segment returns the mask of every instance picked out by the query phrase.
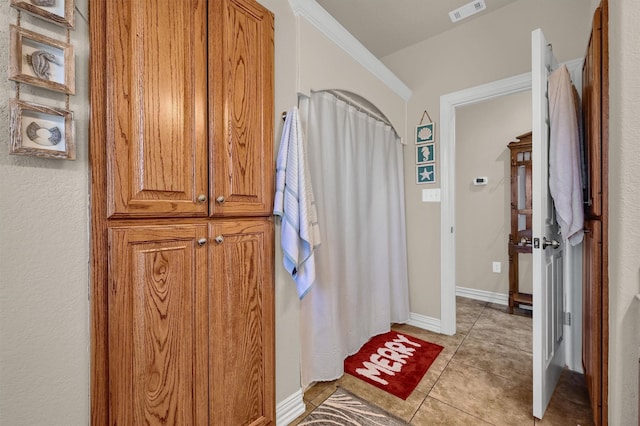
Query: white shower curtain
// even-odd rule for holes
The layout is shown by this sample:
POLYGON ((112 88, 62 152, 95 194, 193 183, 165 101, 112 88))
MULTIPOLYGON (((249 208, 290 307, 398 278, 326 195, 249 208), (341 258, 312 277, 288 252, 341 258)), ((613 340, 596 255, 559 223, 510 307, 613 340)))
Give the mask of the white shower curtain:
POLYGON ((392 322, 407 322, 409 315, 408 280, 407 268, 402 145, 391 127, 369 116, 326 92, 313 92, 310 98, 301 98, 300 112, 307 129, 307 152, 311 178, 315 194, 322 243, 316 253, 316 283, 301 302, 301 368, 303 390, 311 382, 337 379, 344 373, 344 359, 355 352, 373 336, 388 331, 392 322))

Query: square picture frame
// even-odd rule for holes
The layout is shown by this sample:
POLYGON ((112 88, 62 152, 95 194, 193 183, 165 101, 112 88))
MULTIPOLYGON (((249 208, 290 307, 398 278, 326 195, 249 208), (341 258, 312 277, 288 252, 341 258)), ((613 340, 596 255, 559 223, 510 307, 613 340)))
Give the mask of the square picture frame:
POLYGON ((430 143, 428 144, 416 145, 416 164, 422 164, 435 162, 435 143, 430 143))
POLYGON ((10 135, 11 147, 10 154, 34 156, 44 158, 75 160, 76 156, 75 147, 75 132, 72 111, 14 99, 10 103, 10 135))
POLYGON ((26 12, 39 18, 67 28, 72 29, 75 27, 74 0, 10 0, 10 5, 15 8, 26 12))
POLYGON ((420 165, 416 166, 416 184, 432 184, 436 182, 436 163, 429 163, 431 164, 420 165))
POLYGON ((10 25, 10 60, 9 79, 15 81, 71 95, 75 94, 75 64, 74 49, 71 45, 19 27, 10 25))
POLYGON ((416 127, 415 138, 415 143, 418 144, 426 143, 430 143, 435 141, 434 137, 435 135, 435 123, 429 122, 430 123, 421 124, 416 127))

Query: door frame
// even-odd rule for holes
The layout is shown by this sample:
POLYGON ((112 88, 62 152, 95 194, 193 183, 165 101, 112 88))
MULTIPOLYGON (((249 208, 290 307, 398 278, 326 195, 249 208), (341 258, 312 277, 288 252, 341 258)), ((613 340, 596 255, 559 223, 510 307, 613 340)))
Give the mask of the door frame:
MULTIPOLYGON (((476 104, 496 98, 529 90, 532 88, 531 72, 522 74, 442 95, 440 99, 440 145, 441 215, 441 306, 440 333, 453 336, 456 332, 456 278, 455 269, 456 265, 455 222, 455 174, 456 108, 476 104)), ((574 273, 580 268, 567 264, 565 272, 565 283, 573 283, 567 288, 576 289, 574 273)), ((565 330, 569 341, 575 342, 576 337, 581 337, 581 333, 574 333, 572 329, 581 324, 581 319, 572 318, 572 326, 565 330)), ((567 365, 574 370, 581 371, 581 363, 574 361, 581 359, 580 352, 575 355, 567 353, 567 365)), ((581 58, 564 62, 573 77, 576 70, 581 70, 583 62, 581 58)), ((570 296, 571 306, 569 311, 581 310, 581 299, 577 304, 575 298, 570 296)), ((565 261, 581 262, 581 257, 571 253, 565 261)), ((568 352, 581 351, 581 345, 572 344, 568 348, 568 352)))
POLYGON ((440 129, 441 199, 441 309, 440 332, 447 335, 454 335, 456 331, 456 281, 455 272, 456 256, 455 233, 455 165, 456 119, 456 108, 471 105, 499 97, 526 91, 531 89, 531 72, 512 77, 446 94, 440 97, 440 129))

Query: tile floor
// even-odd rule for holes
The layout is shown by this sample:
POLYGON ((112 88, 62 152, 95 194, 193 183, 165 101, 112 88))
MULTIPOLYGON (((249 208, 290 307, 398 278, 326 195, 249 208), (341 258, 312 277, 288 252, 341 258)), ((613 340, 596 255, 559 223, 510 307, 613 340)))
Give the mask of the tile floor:
POLYGON ((290 425, 295 424, 330 395, 340 386, 414 425, 494 425, 517 426, 525 425, 568 426, 588 426, 593 424, 583 376, 566 370, 562 375, 544 418, 539 421, 532 416, 532 318, 524 313, 509 315, 504 306, 458 297, 457 302, 457 334, 453 336, 441 335, 407 325, 393 325, 393 329, 444 346, 443 350, 411 395, 405 401, 347 374, 335 381, 318 383, 308 389, 304 396, 307 411, 290 425))

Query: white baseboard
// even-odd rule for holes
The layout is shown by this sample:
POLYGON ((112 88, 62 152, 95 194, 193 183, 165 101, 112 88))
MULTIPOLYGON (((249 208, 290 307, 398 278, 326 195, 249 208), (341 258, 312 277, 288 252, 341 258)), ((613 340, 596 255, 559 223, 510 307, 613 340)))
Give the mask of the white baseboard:
POLYGON ((305 412, 306 408, 304 402, 302 388, 276 405, 276 426, 286 426, 305 412))
POLYGON ((480 290, 456 286, 456 296, 459 296, 487 302, 503 305, 508 305, 508 294, 504 294, 480 290))
POLYGON ((441 323, 440 319, 435 318, 426 316, 419 314, 414 313, 410 313, 409 322, 408 320, 407 324, 423 329, 437 333, 441 333, 441 323))

